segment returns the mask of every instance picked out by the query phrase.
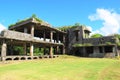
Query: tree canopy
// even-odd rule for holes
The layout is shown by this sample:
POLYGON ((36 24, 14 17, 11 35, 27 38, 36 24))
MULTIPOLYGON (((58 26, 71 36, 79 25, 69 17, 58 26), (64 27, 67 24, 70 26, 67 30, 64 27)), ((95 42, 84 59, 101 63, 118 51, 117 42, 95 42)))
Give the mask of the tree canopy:
POLYGON ((96 38, 103 37, 103 35, 98 33, 94 33, 96 34, 92 34, 91 37, 92 38, 96 38))

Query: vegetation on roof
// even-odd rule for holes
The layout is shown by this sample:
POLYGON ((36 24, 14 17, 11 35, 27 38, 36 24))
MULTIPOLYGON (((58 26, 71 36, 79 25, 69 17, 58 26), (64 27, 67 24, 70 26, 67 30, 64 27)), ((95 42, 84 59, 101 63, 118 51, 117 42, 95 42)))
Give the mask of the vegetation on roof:
POLYGON ((98 33, 94 33, 96 34, 92 34, 91 37, 92 38, 96 38, 103 37, 103 35, 98 33))
POLYGON ((36 21, 41 22, 42 22, 44 21, 39 18, 34 14, 30 17, 36 19, 36 21))
POLYGON ((112 34, 119 39, 120 39, 120 34, 112 34))
POLYGON ((106 45, 111 45, 113 43, 111 42, 106 42, 106 45))
POLYGON ((14 24, 10 24, 9 27, 10 29, 13 25, 14 26, 21 23, 33 18, 37 21, 41 23, 42 22, 44 21, 39 18, 34 14, 29 18, 26 18, 22 20, 17 20, 19 21, 14 24))
POLYGON ((75 28, 81 26, 85 26, 80 24, 80 23, 76 23, 73 25, 63 26, 56 28, 62 31, 63 31, 67 32, 66 31, 71 28, 75 28))

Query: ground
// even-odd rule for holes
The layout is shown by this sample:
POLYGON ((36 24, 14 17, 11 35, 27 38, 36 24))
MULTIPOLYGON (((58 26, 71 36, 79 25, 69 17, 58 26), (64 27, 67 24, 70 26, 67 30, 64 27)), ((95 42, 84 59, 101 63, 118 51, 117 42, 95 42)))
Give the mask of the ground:
POLYGON ((69 56, 60 56, 59 58, 49 59, 34 60, 24 61, 12 61, 4 62, 0 62, 0 80, 119 80, 120 78, 120 60, 116 59, 112 59, 96 58, 84 58, 69 56))

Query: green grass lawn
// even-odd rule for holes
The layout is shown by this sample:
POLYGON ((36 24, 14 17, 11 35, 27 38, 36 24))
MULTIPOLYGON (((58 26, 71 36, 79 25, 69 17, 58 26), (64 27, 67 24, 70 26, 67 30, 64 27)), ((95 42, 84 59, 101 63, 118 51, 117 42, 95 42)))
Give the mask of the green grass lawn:
POLYGON ((101 59, 93 58, 80 58, 69 56, 61 56, 58 58, 51 59, 47 59, 24 61, 16 61, 12 62, 0 63, 0 80, 120 80, 120 60, 114 59, 105 59, 99 58, 101 59))

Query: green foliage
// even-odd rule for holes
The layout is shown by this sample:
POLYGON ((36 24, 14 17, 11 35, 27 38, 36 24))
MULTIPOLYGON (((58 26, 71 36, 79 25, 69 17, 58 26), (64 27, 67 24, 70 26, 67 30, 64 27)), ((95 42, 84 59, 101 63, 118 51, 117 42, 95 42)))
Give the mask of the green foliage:
POLYGON ((92 44, 90 43, 84 43, 83 46, 92 46, 92 44))
POLYGON ((58 29, 62 31, 66 31, 65 32, 69 29, 71 28, 75 28, 79 26, 81 26, 81 24, 79 23, 75 23, 74 25, 64 26, 57 28, 58 29))
MULTIPOLYGON (((19 46, 14 46, 13 49, 15 55, 25 55, 24 52, 24 51, 23 47, 19 46)), ((35 46, 34 51, 34 56, 40 56, 41 54, 41 57, 44 53, 44 48, 36 48, 35 46)), ((27 48, 26 52, 27 50, 27 53, 29 53, 30 52, 30 48, 27 48)), ((29 54, 27 54, 27 55, 31 55, 29 54)))
POLYGON ((30 17, 35 18, 37 17, 36 14, 31 14, 33 15, 30 17))
POLYGON ((120 34, 114 34, 116 41, 116 43, 119 47, 120 45, 120 34))
POLYGON ((73 47, 79 47, 83 46, 83 44, 74 44, 73 47))
POLYGON ((80 23, 76 23, 72 26, 81 26, 81 24, 80 23))
POLYGON ((10 24, 9 27, 10 28, 16 24, 10 24))
POLYGON ((31 18, 27 18, 23 20, 20 20, 14 24, 10 24, 9 27, 10 29, 13 25, 14 26, 23 22, 30 19, 31 18))
POLYGON ((110 42, 106 42, 107 45, 111 45, 113 43, 110 42))
POLYGON ((117 42, 117 45, 120 46, 120 42, 117 42))
POLYGON ((32 18, 35 18, 35 20, 41 23, 42 22, 44 22, 42 20, 38 18, 34 13, 30 18, 28 18, 21 20, 17 20, 19 21, 14 24, 10 24, 9 27, 10 29, 13 25, 14 26, 21 23, 26 21, 32 18))
POLYGON ((82 44, 74 44, 73 47, 77 47, 88 46, 92 46, 92 44, 90 43, 86 43, 82 44))
POLYGON ((102 37, 104 36, 98 33, 91 35, 91 38, 97 38, 102 37))
POLYGON ((56 28, 62 31, 66 31, 65 32, 69 29, 73 27, 71 26, 63 26, 58 28, 56 28))
POLYGON ((114 36, 120 39, 120 34, 114 34, 114 36))
POLYGON ((35 48, 34 51, 34 56, 39 56, 44 54, 44 49, 43 48, 39 49, 41 48, 35 48))
POLYGON ((23 55, 24 54, 23 51, 23 47, 18 46, 14 46, 13 49, 14 53, 16 54, 23 55))
POLYGON ((38 22, 43 22, 41 19, 36 16, 36 14, 32 14, 31 18, 35 18, 38 22))

